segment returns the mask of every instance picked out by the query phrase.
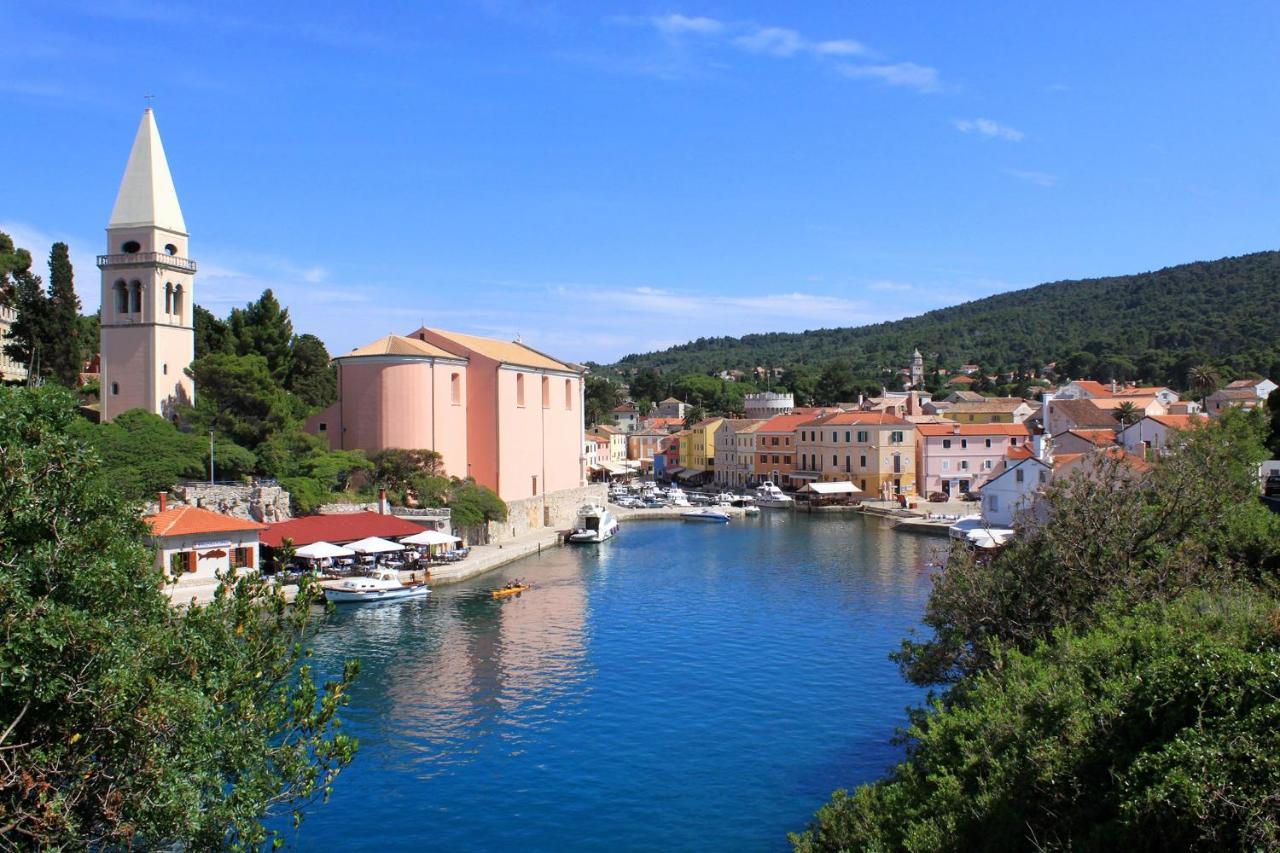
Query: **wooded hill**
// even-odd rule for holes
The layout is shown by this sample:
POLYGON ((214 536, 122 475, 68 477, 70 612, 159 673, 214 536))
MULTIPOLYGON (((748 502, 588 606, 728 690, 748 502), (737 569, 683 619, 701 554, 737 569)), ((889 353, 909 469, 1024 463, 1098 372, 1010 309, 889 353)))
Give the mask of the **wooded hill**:
POLYGON ((628 355, 612 367, 621 374, 652 368, 672 374, 846 361, 859 376, 872 376, 907 365, 913 348, 920 347, 929 369, 975 363, 992 372, 1034 369, 1053 362, 1066 363, 1077 373, 1099 379, 1137 379, 1185 388, 1188 368, 1204 363, 1230 374, 1280 375, 1280 252, 1271 251, 1170 267, 1153 272, 1096 279, 1060 281, 1002 294, 896 321, 858 327, 700 339, 656 353, 628 355))

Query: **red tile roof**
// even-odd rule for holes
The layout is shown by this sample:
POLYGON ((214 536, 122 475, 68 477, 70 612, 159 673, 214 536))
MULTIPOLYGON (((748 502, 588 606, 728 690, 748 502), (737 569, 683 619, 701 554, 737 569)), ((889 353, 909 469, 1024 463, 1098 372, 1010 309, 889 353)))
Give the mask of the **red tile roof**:
POLYGON ((955 376, 948 379, 947 384, 954 385, 962 384, 967 385, 976 382, 973 378, 965 375, 958 375, 960 376, 955 376))
POLYGON ((1031 427, 1025 423, 960 424, 955 422, 939 423, 917 423, 916 427, 919 433, 926 436, 949 436, 953 435, 970 436, 1004 435, 1015 436, 1029 436, 1033 433, 1031 427))
POLYGON ((1208 416, 1203 414, 1173 414, 1171 415, 1151 415, 1146 417, 1169 428, 1178 429, 1186 429, 1208 424, 1208 416))
POLYGON ((1031 448, 1026 446, 1011 446, 1006 449, 1006 457, 1010 459, 1023 459, 1032 458, 1034 454, 1031 448))
POLYGON ((815 414, 812 410, 804 413, 794 413, 775 416, 766 421, 757 431, 763 433, 773 433, 777 432, 788 433, 792 432, 801 425, 814 420, 815 414))
POLYGON ((1080 438, 1096 446, 1107 446, 1114 445, 1116 438, 1116 433, 1114 429, 1070 429, 1061 434, 1071 434, 1080 438))
POLYGON ((151 529, 153 536, 162 537, 210 533, 263 530, 267 529, 266 525, 256 522, 224 515, 201 508, 190 506, 181 506, 144 518, 151 529))
POLYGON ((883 412, 837 412, 827 415, 820 415, 805 422, 800 426, 856 426, 860 425, 879 426, 915 426, 909 420, 883 412))
POLYGON ((1091 380, 1076 380, 1073 384, 1085 391, 1097 397, 1109 397, 1113 395, 1110 387, 1099 382, 1091 380))
POLYGON ((289 521, 270 524, 260 538, 262 543, 270 547, 279 547, 285 538, 291 539, 294 546, 300 547, 320 541, 341 544, 373 536, 391 538, 411 535, 422 531, 424 526, 388 515, 367 512, 362 512, 300 517, 289 521))

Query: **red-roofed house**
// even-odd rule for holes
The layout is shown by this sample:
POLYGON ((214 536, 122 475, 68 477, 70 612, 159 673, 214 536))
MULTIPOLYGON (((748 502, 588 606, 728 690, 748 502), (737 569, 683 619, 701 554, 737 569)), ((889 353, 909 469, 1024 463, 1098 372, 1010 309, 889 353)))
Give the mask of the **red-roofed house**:
POLYGON ((1094 429, 1078 428, 1064 431, 1053 437, 1053 448, 1055 453, 1078 453, 1087 452, 1100 447, 1115 446, 1117 434, 1115 430, 1110 428, 1100 428, 1094 429))
POLYGON ((1033 432, 1026 423, 962 424, 948 421, 944 423, 917 423, 917 471, 923 487, 921 494, 941 492, 954 495, 975 490, 988 478, 1010 450, 1029 446, 1033 432))
POLYGON ((167 509, 162 495, 159 512, 143 519, 150 529, 149 544, 156 549, 158 568, 175 578, 181 587, 216 583, 217 574, 234 568, 257 569, 260 533, 267 528, 264 524, 224 515, 194 506, 183 506, 167 509))
POLYGON ((795 467, 797 427, 815 418, 814 409, 772 417, 756 429, 756 459, 754 469, 755 484, 767 480, 782 488, 800 484, 792 481, 792 473, 795 467))
POLYGON ((797 462, 791 477, 793 483, 851 481, 864 492, 882 498, 916 492, 916 424, 890 413, 853 411, 832 413, 809 418, 795 427, 797 462))
POLYGON ((1171 432, 1196 428, 1208 422, 1208 416, 1201 414, 1189 415, 1161 415, 1147 416, 1123 429, 1119 435, 1118 442, 1129 452, 1148 460, 1166 451, 1171 432))

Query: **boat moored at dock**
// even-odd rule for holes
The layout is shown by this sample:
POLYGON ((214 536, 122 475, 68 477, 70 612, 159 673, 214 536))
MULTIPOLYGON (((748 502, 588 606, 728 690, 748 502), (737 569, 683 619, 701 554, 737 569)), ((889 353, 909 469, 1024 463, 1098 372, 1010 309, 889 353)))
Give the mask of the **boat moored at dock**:
POLYGON ((615 535, 619 529, 619 524, 611 512, 605 507, 589 503, 580 509, 574 529, 567 536, 567 542, 578 544, 586 544, 603 542, 615 535))
POLYGON ((686 512, 680 514, 681 520, 692 522, 728 523, 731 517, 726 513, 708 508, 702 508, 686 512))
POLYGON ((323 587, 326 599, 335 603, 361 603, 384 602, 426 597, 430 592, 425 582, 406 585, 400 581, 398 571, 390 568, 378 568, 366 576, 351 577, 323 587))
POLYGON ((795 504, 794 498, 784 492, 771 481, 765 480, 756 487, 754 501, 757 506, 765 508, 794 508, 795 504))

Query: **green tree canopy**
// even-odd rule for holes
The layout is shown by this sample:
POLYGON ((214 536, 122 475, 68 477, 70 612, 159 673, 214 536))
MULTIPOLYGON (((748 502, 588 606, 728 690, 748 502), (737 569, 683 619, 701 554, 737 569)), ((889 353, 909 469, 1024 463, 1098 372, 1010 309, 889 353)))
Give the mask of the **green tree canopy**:
POLYGON ((266 289, 257 301, 248 304, 242 309, 233 309, 228 320, 230 340, 236 354, 243 356, 255 355, 264 358, 270 376, 279 385, 284 386, 290 373, 294 333, 288 310, 281 307, 271 289, 266 289))
POLYGON ((184 412, 184 420, 201 433, 211 429, 245 448, 254 450, 271 436, 295 427, 299 413, 297 403, 273 378, 265 358, 258 355, 241 356, 222 353, 212 353, 194 361, 191 369, 198 391, 195 407, 184 412))
POLYGON ((227 353, 232 351, 230 330, 228 324, 200 305, 195 305, 193 311, 195 340, 194 344, 195 358, 199 359, 211 353, 227 353))
POLYGON ((76 388, 83 363, 81 335, 80 301, 74 290, 74 275, 67 244, 58 241, 52 245, 49 262, 50 273, 48 301, 44 337, 44 363, 51 376, 65 387, 76 388))
POLYGON ((336 730, 356 668, 354 661, 336 678, 319 685, 303 661, 315 588, 304 582, 296 604, 287 604, 281 592, 249 573, 222 586, 214 602, 175 613, 163 589, 165 579, 143 542, 145 527, 86 444, 74 434, 75 400, 63 389, 0 389, 0 516, 4 523, 0 543, 0 616, 7 637, 0 647, 0 709, 4 760, 0 764, 0 810, 5 846, 34 849, 108 849, 178 845, 186 849, 257 848, 270 839, 262 821, 272 814, 289 813, 327 792, 334 778, 354 757, 356 743, 336 730))
POLYGON ((310 408, 324 408, 337 400, 337 386, 336 369, 330 362, 330 356, 323 342, 316 335, 304 334, 293 338, 289 372, 284 386, 310 408))
POLYGON ((596 374, 586 374, 585 379, 585 416, 587 425, 593 425, 612 422, 612 410, 621 402, 621 388, 616 382, 596 374))

